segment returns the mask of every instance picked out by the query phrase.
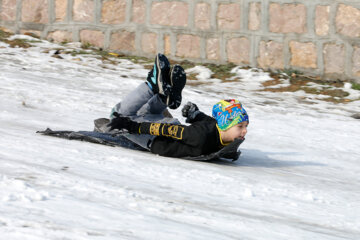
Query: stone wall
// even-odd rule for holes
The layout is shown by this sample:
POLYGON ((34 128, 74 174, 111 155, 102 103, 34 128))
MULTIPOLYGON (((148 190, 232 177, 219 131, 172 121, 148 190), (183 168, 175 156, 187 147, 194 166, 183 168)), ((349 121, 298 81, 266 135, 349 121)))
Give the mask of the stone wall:
POLYGON ((156 52, 163 52, 173 59, 186 59, 197 62, 225 63, 230 62, 240 65, 269 69, 295 69, 309 74, 322 76, 326 78, 360 81, 360 0, 354 0, 206 0, 0 0, 0 25, 14 32, 21 33, 31 31, 41 36, 58 42, 69 41, 79 41, 129 54, 153 57, 156 52))

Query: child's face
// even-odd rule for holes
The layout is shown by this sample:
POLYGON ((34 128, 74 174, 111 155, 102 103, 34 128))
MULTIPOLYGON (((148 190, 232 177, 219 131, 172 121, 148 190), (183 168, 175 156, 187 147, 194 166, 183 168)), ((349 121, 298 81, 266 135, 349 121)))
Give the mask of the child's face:
POLYGON ((227 130, 226 129, 226 134, 229 142, 231 142, 235 140, 235 138, 239 138, 243 139, 245 136, 247 132, 248 121, 244 121, 246 122, 242 122, 232 127, 227 130))

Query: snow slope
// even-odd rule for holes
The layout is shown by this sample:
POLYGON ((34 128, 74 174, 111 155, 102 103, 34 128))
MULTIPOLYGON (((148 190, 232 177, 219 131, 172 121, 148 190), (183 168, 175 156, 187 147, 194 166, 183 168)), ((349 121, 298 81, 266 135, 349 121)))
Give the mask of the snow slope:
MULTIPOLYGON (((213 163, 189 161, 158 156, 131 150, 41 136, 34 132, 50 127, 54 130, 90 130, 93 126, 93 119, 108 116, 111 108, 129 91, 144 81, 148 70, 127 60, 119 60, 117 65, 105 63, 91 55, 74 56, 62 54, 63 59, 51 57, 57 48, 66 48, 43 41, 30 49, 10 48, 0 41, 0 239, 22 240, 55 239, 231 239, 360 239, 360 122, 348 116, 360 109, 359 101, 344 105, 321 102, 302 92, 290 93, 274 93, 255 91, 262 88, 259 83, 270 78, 266 73, 253 70, 234 69, 238 77, 231 82, 224 83, 214 80, 208 84, 195 87, 187 86, 183 93, 183 102, 190 101, 196 102, 202 111, 210 114, 211 106, 219 99, 231 97, 241 99, 250 116, 250 123, 247 137, 241 148, 242 154, 239 160, 233 163, 219 161, 213 163), (304 98, 313 104, 301 103, 304 98)), ((178 111, 171 111, 175 117, 184 120, 178 111)), ((207 69, 196 68, 202 72, 205 77, 207 69)))

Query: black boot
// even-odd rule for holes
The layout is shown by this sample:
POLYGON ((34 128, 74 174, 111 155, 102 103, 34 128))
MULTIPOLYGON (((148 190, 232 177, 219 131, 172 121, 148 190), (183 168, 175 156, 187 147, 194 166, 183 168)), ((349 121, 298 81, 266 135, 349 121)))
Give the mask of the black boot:
POLYGON ((185 86, 186 82, 186 74, 183 68, 179 65, 176 65, 171 69, 170 74, 170 81, 171 87, 170 92, 166 97, 166 102, 165 102, 170 109, 174 109, 178 108, 181 104, 182 98, 182 91, 185 86))

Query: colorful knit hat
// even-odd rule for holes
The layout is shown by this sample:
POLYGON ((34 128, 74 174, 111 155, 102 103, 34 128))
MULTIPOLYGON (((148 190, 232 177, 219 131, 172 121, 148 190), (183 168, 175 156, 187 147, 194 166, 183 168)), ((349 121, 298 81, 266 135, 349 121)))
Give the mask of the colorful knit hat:
POLYGON ((222 100, 213 106, 212 114, 215 119, 216 119, 218 126, 221 130, 226 130, 232 127, 233 126, 245 121, 249 121, 249 119, 246 111, 242 106, 242 105, 239 101, 234 99, 229 99, 231 100, 222 100))

